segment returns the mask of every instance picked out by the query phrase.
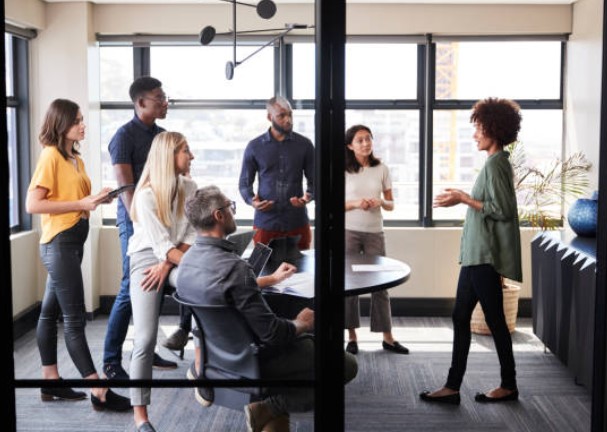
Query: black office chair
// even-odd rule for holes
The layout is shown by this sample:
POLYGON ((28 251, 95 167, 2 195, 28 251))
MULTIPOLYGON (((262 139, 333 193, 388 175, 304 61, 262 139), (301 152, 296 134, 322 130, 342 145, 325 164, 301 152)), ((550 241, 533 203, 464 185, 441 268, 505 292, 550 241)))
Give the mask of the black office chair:
MULTIPOLYGON (((215 306, 191 304, 181 299, 175 291, 173 298, 179 303, 192 309, 194 318, 199 330, 195 334, 199 337, 202 357, 199 376, 209 379, 260 379, 259 354, 262 345, 258 342, 241 314, 234 308, 230 306, 215 306)), ((229 408, 240 410, 247 404, 265 398, 267 390, 257 387, 248 387, 244 388, 214 388, 214 403, 229 408)))

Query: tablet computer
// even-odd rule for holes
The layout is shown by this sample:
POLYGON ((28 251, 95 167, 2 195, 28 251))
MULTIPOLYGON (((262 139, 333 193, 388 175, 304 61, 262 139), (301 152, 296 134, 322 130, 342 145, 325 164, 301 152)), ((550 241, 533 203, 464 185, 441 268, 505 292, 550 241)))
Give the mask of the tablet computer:
POLYGON ((137 186, 134 184, 128 184, 121 186, 113 190, 108 193, 108 197, 114 198, 118 196, 118 195, 126 190, 135 188, 137 186))
POLYGON ((248 260, 249 264, 252 266, 254 274, 257 278, 260 275, 268 261, 272 253, 272 249, 266 245, 262 243, 256 243, 256 244, 248 260))

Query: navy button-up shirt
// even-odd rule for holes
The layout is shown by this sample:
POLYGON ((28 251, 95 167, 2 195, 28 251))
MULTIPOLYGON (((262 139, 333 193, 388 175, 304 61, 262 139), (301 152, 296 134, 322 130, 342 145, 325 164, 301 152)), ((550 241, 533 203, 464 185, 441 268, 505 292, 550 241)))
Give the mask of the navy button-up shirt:
MULTIPOLYGON (((154 137, 164 129, 155 124, 150 127, 145 124, 135 115, 132 120, 120 127, 110 141, 108 148, 110 154, 112 165, 121 164, 130 164, 132 167, 135 185, 139 181, 153 141, 154 137)), ((121 199, 119 199, 117 205, 117 225, 125 220, 130 221, 130 217, 121 199)))
POLYGON ((239 184, 239 189, 242 197, 247 204, 251 205, 254 195, 253 186, 256 176, 258 176, 258 195, 260 200, 270 200, 274 202, 272 209, 265 211, 255 211, 254 220, 254 226, 264 229, 275 231, 289 231, 303 226, 309 223, 306 206, 302 208, 294 207, 290 202, 290 197, 303 197, 303 176, 305 175, 307 185, 306 190, 313 199, 314 181, 314 146, 309 139, 293 131, 282 141, 275 140, 269 131, 249 142, 245 150, 239 184))

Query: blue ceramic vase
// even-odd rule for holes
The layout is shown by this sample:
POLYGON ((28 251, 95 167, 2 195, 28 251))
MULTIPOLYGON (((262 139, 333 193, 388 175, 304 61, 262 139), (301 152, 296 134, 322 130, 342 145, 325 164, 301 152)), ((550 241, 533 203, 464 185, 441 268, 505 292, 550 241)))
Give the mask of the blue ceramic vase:
POLYGON ((575 201, 569 210, 567 218, 570 226, 575 233, 579 236, 588 237, 592 237, 596 236, 598 212, 598 192, 595 192, 591 199, 582 198, 575 201))

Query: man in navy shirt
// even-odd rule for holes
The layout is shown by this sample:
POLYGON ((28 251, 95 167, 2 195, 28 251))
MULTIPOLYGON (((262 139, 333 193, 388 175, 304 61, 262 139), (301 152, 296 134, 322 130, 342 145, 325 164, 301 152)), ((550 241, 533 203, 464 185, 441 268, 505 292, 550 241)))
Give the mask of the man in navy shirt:
POLYGON ((313 197, 314 171, 314 147, 309 139, 293 131, 292 107, 285 98, 278 96, 269 100, 266 105, 268 119, 271 123, 269 130, 248 143, 244 154, 239 183, 239 190, 244 201, 255 208, 253 225, 256 230, 254 241, 268 244, 271 239, 300 235, 299 249, 309 249, 311 241, 311 232, 306 205, 313 197), (258 176, 258 189, 255 193, 252 185, 258 176), (303 178, 304 174, 307 182, 306 192, 303 191, 303 178))
MULTIPOLYGON (((156 79, 148 76, 136 79, 129 88, 129 94, 134 105, 135 115, 132 120, 120 127, 110 141, 109 151, 117 180, 119 186, 137 183, 142 173, 154 136, 165 130, 154 123, 159 119, 165 119, 168 107, 168 99, 162 88, 162 83, 156 79)), ((111 379, 129 379, 128 375, 121 365, 123 344, 125 340, 132 313, 129 288, 130 282, 129 258, 127 254, 128 240, 133 234, 133 226, 129 212, 133 196, 134 189, 128 189, 121 194, 117 204, 117 222, 121 246, 123 272, 120 289, 110 313, 104 347, 103 370, 106 376, 111 379)), ((155 353, 154 366, 158 368, 169 369, 177 368, 177 364, 163 359, 155 353)))

